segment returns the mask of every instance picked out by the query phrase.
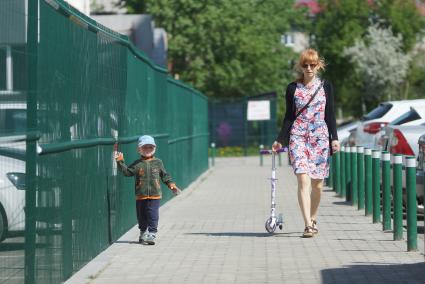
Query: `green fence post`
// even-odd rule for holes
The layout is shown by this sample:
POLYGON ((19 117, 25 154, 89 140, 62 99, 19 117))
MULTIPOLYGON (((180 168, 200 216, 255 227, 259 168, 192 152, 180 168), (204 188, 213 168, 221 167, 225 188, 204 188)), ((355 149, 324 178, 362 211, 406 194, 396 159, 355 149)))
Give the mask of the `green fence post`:
POLYGON ((340 158, 341 160, 341 171, 340 169, 341 177, 340 196, 344 198, 345 198, 346 192, 346 184, 345 163, 345 148, 343 145, 341 148, 340 158))
POLYGON ((417 250, 417 211, 416 188, 416 160, 415 156, 405 156, 406 181, 407 203, 407 243, 408 251, 413 251, 417 250))
MULTIPOLYGON (((37 151, 36 140, 26 140, 26 146, 25 181, 26 185, 25 190, 25 212, 24 255, 24 283, 36 283, 36 221, 35 214, 37 191, 37 151)), ((26 122, 27 131, 33 131, 37 130, 37 94, 38 84, 37 80, 38 76, 37 68, 38 64, 38 31, 39 5, 38 1, 27 1, 28 8, 27 35, 27 70, 28 82, 26 122)))
POLYGON ((372 153, 372 196, 373 200, 372 204, 373 210, 373 223, 377 223, 380 222, 381 209, 380 206, 380 181, 381 183, 380 176, 380 160, 381 152, 378 150, 373 150, 372 153))
POLYGON ((365 216, 369 216, 372 215, 372 211, 373 205, 372 200, 372 153, 371 149, 367 148, 364 149, 365 163, 365 216))
POLYGON ((329 174, 327 182, 327 186, 333 188, 333 173, 334 169, 333 164, 333 160, 332 156, 329 156, 329 162, 330 166, 329 170, 329 174))
POLYGON ((334 159, 334 165, 335 169, 334 176, 334 183, 335 187, 334 189, 337 195, 340 195, 341 189, 341 169, 340 156, 340 152, 337 152, 333 154, 335 158, 334 159))
POLYGON ((394 226, 393 236, 394 240, 403 240, 403 212, 402 189, 402 155, 396 153, 393 157, 393 176, 394 206, 393 213, 394 211, 393 228, 394 226))
POLYGON ((390 174, 391 170, 390 169, 390 155, 387 151, 383 151, 382 154, 382 197, 383 219, 383 230, 386 231, 391 230, 391 195, 390 174))
MULTIPOLYGON (((260 156, 260 166, 263 166, 263 155, 262 154, 258 155, 260 156)), ((264 145, 260 144, 262 145, 259 145, 259 148, 261 152, 264 148, 264 145)))
POLYGON ((364 154, 364 147, 358 145, 357 149, 357 153, 358 173, 358 208, 359 210, 364 209, 365 203, 365 170, 364 165, 365 167, 364 154))
POLYGON ((211 164, 213 168, 215 165, 215 160, 216 150, 215 146, 216 146, 214 142, 212 143, 211 144, 211 164))
POLYGON ((357 177, 357 149, 354 145, 350 150, 351 154, 351 205, 357 205, 358 199, 357 177))
POLYGON ((346 181, 346 200, 347 202, 351 201, 351 158, 350 154, 351 150, 351 147, 347 146, 345 149, 345 163, 346 177, 345 175, 346 181))

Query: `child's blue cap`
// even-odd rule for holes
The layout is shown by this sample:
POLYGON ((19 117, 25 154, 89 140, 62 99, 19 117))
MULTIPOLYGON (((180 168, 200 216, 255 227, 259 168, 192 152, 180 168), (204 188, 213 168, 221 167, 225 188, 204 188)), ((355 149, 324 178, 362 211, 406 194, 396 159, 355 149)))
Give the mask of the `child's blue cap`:
POLYGON ((156 146, 155 142, 153 137, 148 135, 143 135, 145 136, 141 136, 138 140, 138 147, 141 147, 145 145, 151 145, 156 146))

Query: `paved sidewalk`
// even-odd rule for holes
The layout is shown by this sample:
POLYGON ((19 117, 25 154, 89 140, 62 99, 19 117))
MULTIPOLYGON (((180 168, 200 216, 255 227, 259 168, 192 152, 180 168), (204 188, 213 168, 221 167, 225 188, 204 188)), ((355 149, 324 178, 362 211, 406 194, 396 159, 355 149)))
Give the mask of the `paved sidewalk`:
POLYGON ((265 157, 265 165, 260 168, 258 157, 217 159, 215 167, 204 175, 193 185, 161 208, 158 243, 154 246, 146 246, 136 243, 139 231, 135 227, 71 278, 68 283, 273 283, 425 283, 425 271, 423 238, 418 239, 419 251, 406 253, 407 246, 406 241, 392 241, 392 232, 382 232, 382 224, 372 224, 372 219, 345 202, 328 189, 324 190, 318 218, 319 235, 311 239, 300 238, 304 227, 297 200, 296 179, 287 165, 277 168, 278 185, 277 198, 278 212, 282 212, 284 217, 284 229, 271 236, 264 229, 264 221, 268 218, 270 203, 270 157, 265 157))

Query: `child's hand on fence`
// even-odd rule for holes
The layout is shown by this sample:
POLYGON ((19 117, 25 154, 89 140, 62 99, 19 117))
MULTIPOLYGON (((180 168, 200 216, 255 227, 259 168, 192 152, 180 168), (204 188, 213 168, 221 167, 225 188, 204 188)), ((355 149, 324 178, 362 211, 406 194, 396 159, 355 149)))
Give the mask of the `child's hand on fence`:
POLYGON ((179 195, 181 192, 181 190, 174 184, 170 184, 169 188, 170 188, 175 196, 179 195))
POLYGON ((115 153, 114 157, 117 162, 122 161, 124 160, 123 153, 121 152, 115 152, 115 153))

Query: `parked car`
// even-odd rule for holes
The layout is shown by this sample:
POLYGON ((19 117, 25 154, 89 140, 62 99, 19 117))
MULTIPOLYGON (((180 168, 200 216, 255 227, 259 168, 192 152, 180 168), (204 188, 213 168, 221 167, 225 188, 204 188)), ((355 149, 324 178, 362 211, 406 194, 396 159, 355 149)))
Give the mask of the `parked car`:
POLYGON ((420 99, 416 100, 392 101, 382 103, 376 108, 364 116, 355 131, 355 144, 358 145, 364 146, 369 148, 373 148, 375 143, 375 134, 379 132, 381 128, 402 115, 409 112, 412 106, 425 106, 425 99, 420 99))
MULTIPOLYGON (((419 126, 405 125, 395 126, 395 125, 387 127, 387 131, 389 139, 388 142, 388 149, 390 153, 395 154, 400 154, 414 156, 419 158, 419 139, 425 132, 425 123, 419 126)), ((417 195, 418 205, 417 209, 419 213, 424 213, 423 204, 423 188, 417 185, 416 190, 417 195)), ((403 203, 406 204, 406 181, 405 172, 403 172, 402 180, 403 192, 403 203)), ((418 172, 416 177, 418 178, 418 172)))
POLYGON ((387 128, 390 126, 395 125, 414 126, 421 125, 425 123, 425 105, 421 105, 419 106, 412 106, 409 111, 401 115, 392 121, 386 126, 382 127, 380 131, 375 135, 375 142, 373 148, 383 150, 388 150, 388 133, 387 128))
MULTIPOLYGON (((26 129, 27 125, 26 120, 26 103, 18 103, 13 100, 9 101, 4 100, 0 104, 0 242, 9 237, 13 237, 22 233, 25 229, 25 222, 26 182, 26 129)), ((61 189, 58 185, 45 188, 37 188, 35 195, 33 216, 32 220, 36 222, 35 227, 37 232, 57 230, 61 230, 61 220, 60 215, 61 197, 60 199, 61 189)), ((70 130, 72 136, 75 129, 71 127, 70 130)), ((44 170, 44 175, 47 175, 48 170, 44 170)))
POLYGON ((0 143, 0 242, 4 240, 10 232, 23 231, 25 227, 25 215, 24 211, 25 203, 25 155, 21 150, 8 147, 11 143, 0 143))
POLYGON ((418 140, 421 135, 425 133, 425 123, 416 126, 408 125, 394 125, 386 127, 386 132, 388 136, 387 148, 383 149, 388 151, 393 154, 400 154, 414 156, 418 157, 419 149, 418 144, 418 140))
POLYGON ((338 138, 341 143, 341 145, 345 145, 344 146, 347 144, 347 140, 350 134, 350 130, 351 131, 357 128, 357 127, 360 122, 361 121, 355 120, 357 121, 352 121, 348 123, 341 125, 337 128, 338 138))

